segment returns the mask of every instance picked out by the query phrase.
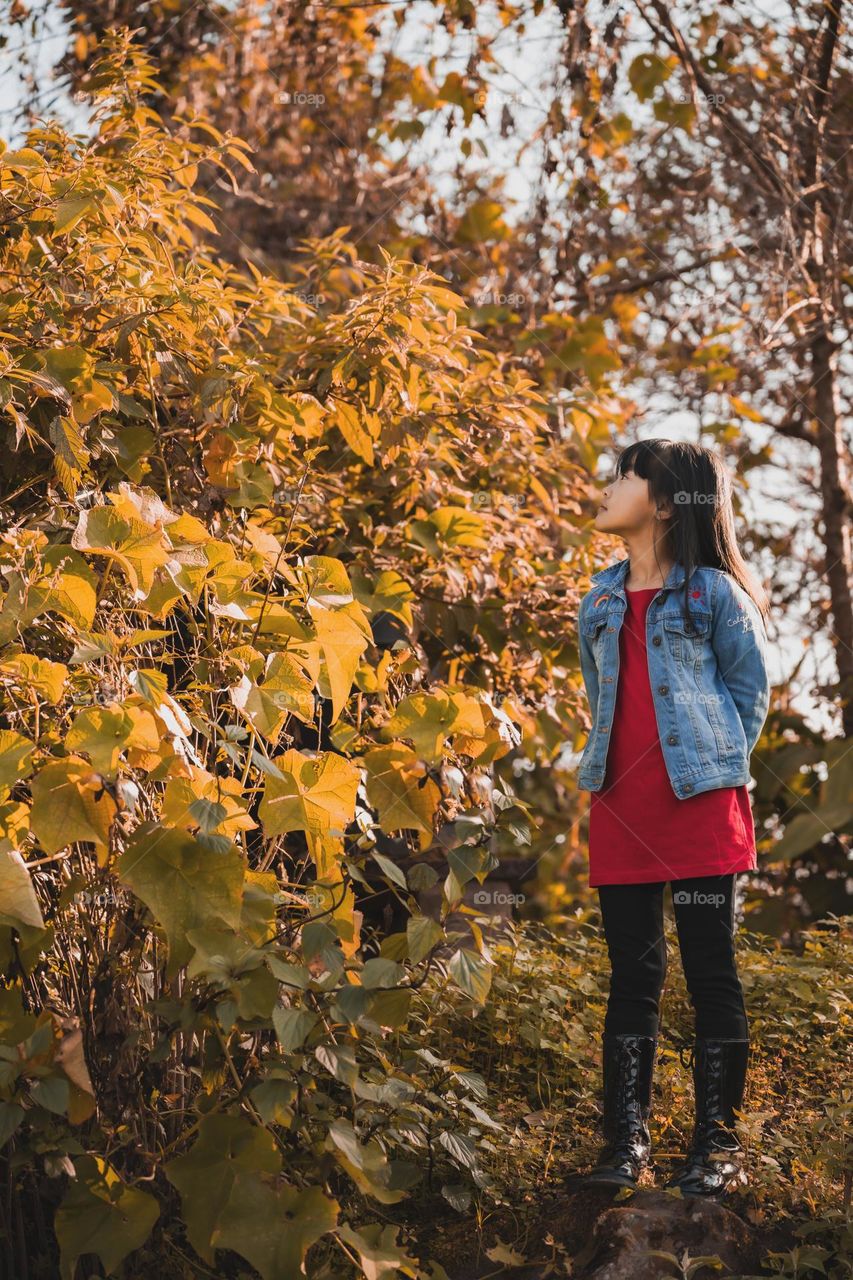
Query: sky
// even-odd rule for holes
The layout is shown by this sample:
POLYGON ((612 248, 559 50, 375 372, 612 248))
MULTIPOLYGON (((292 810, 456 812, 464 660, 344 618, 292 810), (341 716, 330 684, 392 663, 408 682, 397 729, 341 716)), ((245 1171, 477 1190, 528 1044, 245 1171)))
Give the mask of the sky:
MULTIPOLYGON (((474 118, 468 135, 482 137, 488 152, 479 163, 493 171, 496 164, 505 176, 504 192, 508 201, 525 207, 539 171, 537 149, 532 147, 517 161, 517 135, 531 135, 541 122, 551 66, 549 53, 559 46, 560 35, 553 6, 530 22, 521 41, 510 27, 500 33, 493 50, 498 60, 484 122, 474 118), (517 134, 508 140, 500 138, 499 119, 504 103, 510 105, 517 134)), ((18 73, 23 40, 36 69, 40 108, 45 114, 59 114, 72 129, 85 130, 88 112, 84 105, 75 103, 51 77, 51 70, 66 47, 65 17, 54 4, 35 42, 29 33, 0 22, 0 33, 8 33, 9 41, 0 54, 0 135, 12 145, 21 143, 12 121, 22 93, 18 73)), ((803 481, 816 465, 815 453, 806 443, 776 438, 775 446, 786 464, 753 471, 742 501, 744 524, 769 524, 777 530, 800 530, 805 540, 819 513, 819 500, 803 481)), ((835 658, 826 631, 816 631, 804 607, 783 618, 775 614, 770 623, 771 683, 780 684, 807 651, 794 704, 816 731, 832 736, 840 732, 839 714, 809 694, 811 686, 832 682, 836 672, 835 658)), ((430 21, 431 5, 424 0, 414 0, 406 6, 407 21, 395 39, 398 57, 421 61, 427 52, 435 54, 442 69, 462 71, 469 51, 430 21)), ((632 438, 664 437, 698 442, 700 425, 694 413, 681 407, 669 392, 650 393, 640 409, 632 438)), ((458 152, 446 139, 439 119, 413 144, 414 158, 429 164, 440 192, 452 197, 458 152)), ((752 423, 748 429, 755 448, 774 437, 771 428, 752 423)), ((771 559, 752 566, 768 586, 777 572, 771 559)), ((614 453, 600 458, 598 477, 602 482, 611 474, 614 453)), ((700 292, 718 287, 710 275, 696 281, 700 292)))

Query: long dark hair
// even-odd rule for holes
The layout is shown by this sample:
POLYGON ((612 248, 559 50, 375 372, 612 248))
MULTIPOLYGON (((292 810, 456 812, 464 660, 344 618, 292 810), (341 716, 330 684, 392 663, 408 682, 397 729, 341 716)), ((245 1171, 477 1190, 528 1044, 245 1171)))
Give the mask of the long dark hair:
POLYGON ((769 614, 769 598, 764 588, 748 567, 737 545, 730 474, 714 451, 699 445, 662 439, 636 440, 621 452, 616 463, 617 476, 631 471, 648 481, 651 497, 658 504, 672 504, 673 517, 668 529, 668 546, 671 557, 682 564, 685 570, 684 595, 685 616, 689 618, 688 589, 691 574, 696 567, 705 566, 723 570, 733 578, 754 601, 763 619, 769 614))

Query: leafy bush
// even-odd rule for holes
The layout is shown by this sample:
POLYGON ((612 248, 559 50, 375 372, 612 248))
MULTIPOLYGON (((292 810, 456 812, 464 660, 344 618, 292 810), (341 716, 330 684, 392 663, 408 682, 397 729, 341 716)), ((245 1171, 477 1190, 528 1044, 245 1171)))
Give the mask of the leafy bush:
POLYGON ((13 1266, 50 1273, 50 1209, 64 1280, 97 1263, 113 1273, 129 1255, 233 1275, 248 1263, 266 1279, 298 1275, 311 1251, 312 1274, 340 1274, 341 1254, 375 1276, 416 1267, 366 1206, 401 1202, 428 1172, 450 1186, 476 1185, 477 1162, 464 1120, 483 1112, 478 1074, 442 1072, 411 1013, 431 977, 483 1007, 494 965, 474 918, 461 933, 445 926, 467 883, 492 869, 491 836, 523 825, 523 806, 491 767, 514 749, 547 760, 578 708, 578 685, 560 664, 581 588, 565 521, 580 472, 551 433, 530 377, 456 321, 457 297, 432 272, 407 262, 363 263, 341 233, 304 244, 304 264, 291 282, 222 262, 197 239, 215 228, 216 206, 196 185, 201 163, 230 174, 252 165, 242 144, 197 118, 173 118, 168 131, 145 100, 155 87, 151 63, 116 31, 88 86, 97 106, 91 138, 45 123, 0 158, 0 404, 6 426, 0 612, 0 885, 0 1018, 0 1133, 16 1190, 4 1237, 13 1266), (418 895, 441 883, 441 918, 423 914, 418 895), (377 894, 391 923, 369 928, 377 894))

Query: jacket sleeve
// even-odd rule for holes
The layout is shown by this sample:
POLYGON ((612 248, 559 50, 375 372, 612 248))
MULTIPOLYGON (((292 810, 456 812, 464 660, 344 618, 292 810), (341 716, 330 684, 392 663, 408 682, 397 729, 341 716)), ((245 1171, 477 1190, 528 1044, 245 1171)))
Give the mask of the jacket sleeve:
POLYGON ((592 718, 593 726, 596 720, 599 688, 598 673, 592 650, 583 628, 587 603, 591 596, 587 595, 581 599, 578 617, 578 644, 581 669, 592 718))
POLYGON ((770 699, 770 685, 767 660, 768 642, 762 615, 748 593, 727 573, 717 575, 712 612, 713 616, 711 642, 722 678, 730 692, 743 725, 749 755, 754 750, 767 716, 770 699))

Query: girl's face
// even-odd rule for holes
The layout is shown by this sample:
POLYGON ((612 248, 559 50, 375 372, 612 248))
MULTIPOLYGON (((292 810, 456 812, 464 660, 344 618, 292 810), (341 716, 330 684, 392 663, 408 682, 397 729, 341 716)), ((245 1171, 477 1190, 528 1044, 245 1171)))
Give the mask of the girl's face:
POLYGON ((648 482, 630 470, 623 475, 619 475, 603 490, 603 497, 593 525, 600 531, 620 535, 639 533, 653 522, 656 508, 650 494, 648 482))

